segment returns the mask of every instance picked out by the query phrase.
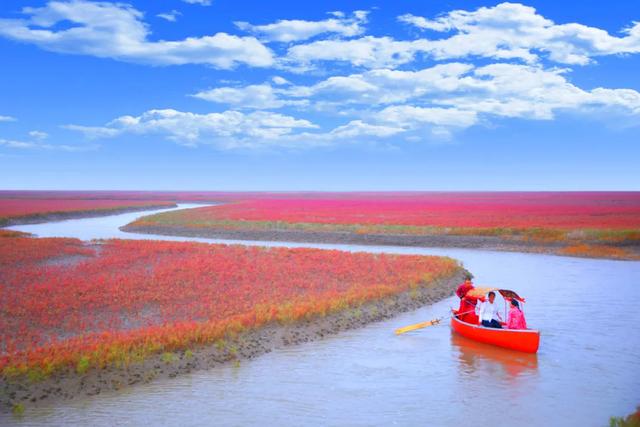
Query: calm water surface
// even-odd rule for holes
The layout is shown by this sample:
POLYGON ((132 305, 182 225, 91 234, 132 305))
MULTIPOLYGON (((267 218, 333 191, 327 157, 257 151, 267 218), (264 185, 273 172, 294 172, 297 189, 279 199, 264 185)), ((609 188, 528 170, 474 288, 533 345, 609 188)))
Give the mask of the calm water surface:
MULTIPOLYGON (((296 426, 305 425, 494 426, 607 426, 610 415, 627 415, 640 403, 640 311, 636 309, 640 283, 640 262, 583 259, 529 254, 453 249, 437 249, 284 243, 268 245, 332 248, 357 251, 448 255, 461 260, 475 275, 476 283, 516 289, 528 299, 525 309, 529 325, 542 331, 541 345, 538 355, 521 354, 479 344, 452 334, 447 323, 397 337, 392 332, 397 327, 441 316, 458 303, 454 298, 381 322, 319 341, 278 350, 250 361, 243 361, 239 367, 225 366, 133 387, 120 391, 39 408, 28 408, 22 418, 0 415, 0 425, 38 426, 43 425, 141 426, 260 425, 296 426)), ((106 217, 11 227, 43 236, 63 236, 87 239, 108 237, 229 242, 223 240, 156 237, 119 232, 118 228, 143 214, 139 212, 106 217)))

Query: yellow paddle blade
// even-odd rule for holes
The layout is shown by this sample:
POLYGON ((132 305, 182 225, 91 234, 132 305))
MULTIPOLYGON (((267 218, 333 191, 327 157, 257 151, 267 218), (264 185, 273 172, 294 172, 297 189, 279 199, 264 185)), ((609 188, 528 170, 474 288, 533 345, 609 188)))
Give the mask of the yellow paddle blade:
POLYGON ((415 324, 396 329, 394 333, 398 335, 407 332, 423 328, 438 324, 439 324, 441 319, 434 319, 432 320, 415 324))

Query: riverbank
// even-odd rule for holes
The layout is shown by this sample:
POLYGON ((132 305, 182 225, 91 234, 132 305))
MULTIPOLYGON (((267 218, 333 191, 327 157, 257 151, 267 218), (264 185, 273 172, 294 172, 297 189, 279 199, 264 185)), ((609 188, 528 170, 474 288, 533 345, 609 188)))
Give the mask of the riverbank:
POLYGON ((640 260, 640 244, 636 241, 609 242, 605 245, 597 241, 582 241, 571 243, 510 237, 475 235, 436 234, 430 235, 398 234, 376 234, 330 231, 315 231, 280 229, 259 230, 253 229, 246 230, 165 225, 160 226, 148 225, 138 225, 134 223, 120 227, 121 231, 146 234, 238 240, 336 244, 350 244, 392 246, 425 247, 457 248, 512 252, 541 253, 553 255, 625 260, 640 260))
POLYGON ((92 209, 86 210, 37 213, 12 217, 4 217, 0 218, 0 227, 7 227, 16 225, 31 224, 35 224, 73 219, 89 218, 115 215, 124 213, 148 211, 156 209, 171 208, 176 208, 178 204, 171 202, 165 203, 158 203, 139 206, 92 209))
POLYGON ((347 330, 361 327, 369 323, 388 319, 400 313, 409 311, 439 301, 452 295, 457 284, 462 281, 466 271, 460 268, 450 277, 424 284, 411 290, 377 300, 347 307, 323 316, 314 315, 307 319, 289 322, 272 321, 263 326, 236 334, 230 334, 222 340, 218 340, 213 344, 190 347, 186 349, 160 353, 149 356, 142 362, 119 366, 114 365, 103 368, 92 368, 81 375, 76 368, 54 373, 49 377, 36 382, 23 377, 10 379, 4 376, 0 380, 0 405, 4 411, 59 400, 66 400, 84 396, 92 396, 160 378, 172 378, 181 374, 229 363, 239 363, 243 360, 250 359, 284 346, 293 345, 320 339, 347 330))

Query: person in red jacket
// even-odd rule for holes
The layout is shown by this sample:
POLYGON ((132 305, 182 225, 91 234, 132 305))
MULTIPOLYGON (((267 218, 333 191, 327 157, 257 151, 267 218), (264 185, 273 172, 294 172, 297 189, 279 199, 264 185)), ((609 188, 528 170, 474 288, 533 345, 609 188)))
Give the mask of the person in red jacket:
POLYGON ((467 276, 464 282, 459 285, 456 291, 456 295, 460 298, 460 303, 458 311, 459 315, 458 318, 462 321, 473 324, 478 324, 478 317, 475 311, 477 302, 477 298, 468 296, 465 295, 472 289, 474 289, 470 276, 467 276))

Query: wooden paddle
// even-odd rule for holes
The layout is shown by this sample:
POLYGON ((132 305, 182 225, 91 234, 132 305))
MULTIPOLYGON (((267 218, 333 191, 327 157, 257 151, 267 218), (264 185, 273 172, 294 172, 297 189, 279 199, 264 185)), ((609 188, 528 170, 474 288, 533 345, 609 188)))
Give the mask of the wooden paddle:
MULTIPOLYGON (((444 317, 433 319, 429 321, 422 322, 407 326, 399 328, 395 330, 395 334, 398 335, 411 331, 424 328, 431 326, 436 325, 441 323, 441 321, 444 317)), ((457 313, 459 315, 470 313, 476 310, 471 310, 463 313, 457 313)))
POLYGON ((399 328, 395 330, 395 334, 399 335, 410 331, 419 329, 427 327, 434 325, 439 324, 442 319, 443 318, 438 318, 432 320, 419 323, 399 328))

